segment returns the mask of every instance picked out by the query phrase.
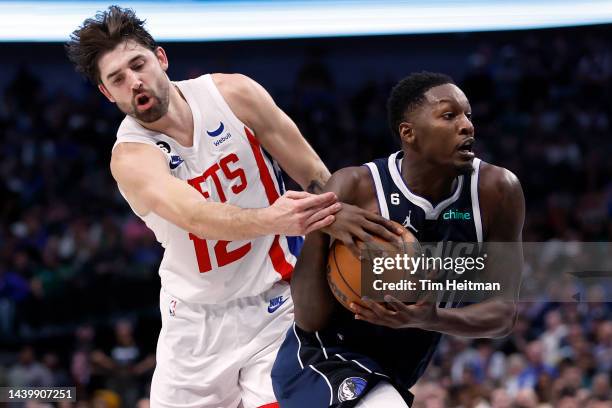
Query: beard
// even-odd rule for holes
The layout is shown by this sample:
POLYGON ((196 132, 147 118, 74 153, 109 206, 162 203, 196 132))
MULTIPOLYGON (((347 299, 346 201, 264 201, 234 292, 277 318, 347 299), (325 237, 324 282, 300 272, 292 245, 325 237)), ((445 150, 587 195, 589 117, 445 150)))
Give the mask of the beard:
POLYGON ((124 113, 135 118, 139 121, 145 123, 151 123, 157 121, 168 112, 169 102, 169 84, 167 80, 162 80, 157 83, 158 93, 152 90, 144 89, 139 90, 139 92, 147 92, 149 99, 152 103, 150 107, 145 110, 139 110, 136 98, 132 99, 131 103, 127 104, 118 104, 119 109, 124 113))
POLYGON ((455 173, 457 176, 462 175, 468 176, 472 174, 474 170, 473 165, 473 160, 469 160, 471 161, 459 164, 454 164, 454 169, 455 173))

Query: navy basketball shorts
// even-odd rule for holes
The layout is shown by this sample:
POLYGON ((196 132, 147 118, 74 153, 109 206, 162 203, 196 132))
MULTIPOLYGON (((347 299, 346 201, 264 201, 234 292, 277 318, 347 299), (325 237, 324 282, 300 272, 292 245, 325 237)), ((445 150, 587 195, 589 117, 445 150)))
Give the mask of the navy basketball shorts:
POLYGON ((407 390, 396 385, 392 378, 385 374, 384 369, 375 361, 364 354, 355 352, 341 345, 342 341, 334 330, 311 333, 303 331, 294 324, 287 333, 286 337, 279 351, 272 370, 272 378, 273 390, 281 408, 350 408, 355 407, 362 398, 380 382, 385 381, 394 386, 409 407, 414 396, 407 390))

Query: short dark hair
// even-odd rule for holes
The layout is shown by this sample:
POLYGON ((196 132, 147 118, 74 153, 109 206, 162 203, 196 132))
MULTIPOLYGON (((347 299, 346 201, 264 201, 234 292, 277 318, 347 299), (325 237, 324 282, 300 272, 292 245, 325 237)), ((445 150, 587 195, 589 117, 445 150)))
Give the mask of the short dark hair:
POLYGON ((97 63, 102 54, 113 49, 119 44, 127 40, 133 40, 151 51, 156 49, 157 45, 154 39, 144 27, 145 21, 138 19, 133 10, 112 5, 105 11, 96 13, 95 17, 86 19, 81 27, 71 33, 70 39, 65 46, 68 57, 75 65, 77 71, 84 75, 94 84, 102 83, 97 63))
POLYGON ((437 86, 447 84, 454 84, 453 78, 445 74, 422 71, 423 72, 413 73, 399 81, 393 88, 387 102, 388 123, 393 135, 400 137, 398 128, 400 123, 404 120, 406 114, 413 111, 424 102, 424 94, 430 89, 437 86))

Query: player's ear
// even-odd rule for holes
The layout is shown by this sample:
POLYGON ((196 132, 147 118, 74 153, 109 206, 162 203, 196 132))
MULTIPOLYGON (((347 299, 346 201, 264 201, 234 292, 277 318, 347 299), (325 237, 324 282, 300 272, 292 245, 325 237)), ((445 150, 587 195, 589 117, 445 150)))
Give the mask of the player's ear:
POLYGON ((401 122, 399 125, 399 130, 398 128, 399 135, 403 143, 410 145, 414 143, 415 139, 415 130, 413 124, 410 122, 401 122))
POLYGON ((154 51, 155 55, 159 62, 161 67, 165 72, 168 68, 169 64, 167 56, 164 49, 162 47, 158 46, 154 51))
POLYGON ((103 83, 99 83, 98 86, 98 88, 103 95, 111 102, 113 103, 117 102, 115 100, 110 93, 103 83))

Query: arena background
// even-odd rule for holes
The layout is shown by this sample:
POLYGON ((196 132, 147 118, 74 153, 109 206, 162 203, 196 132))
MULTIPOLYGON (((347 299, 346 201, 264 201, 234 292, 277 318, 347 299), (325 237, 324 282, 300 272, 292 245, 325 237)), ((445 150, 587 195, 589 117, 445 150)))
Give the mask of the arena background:
MULTIPOLYGON (((339 36, 278 34, 279 38, 255 39, 159 41, 169 54, 171 79, 191 78, 209 72, 240 72, 261 83, 295 122, 331 170, 362 163, 398 149, 386 124, 385 102, 392 84, 412 71, 429 70, 450 74, 466 93, 473 107, 477 157, 512 170, 521 180, 527 204, 523 241, 612 241, 612 107, 612 24, 559 25, 565 26, 502 31, 432 29, 433 33, 413 33, 406 27, 391 35, 366 35, 360 31, 339 36)), ((22 9, 23 37, 3 37, 0 49, 0 386, 77 386, 80 407, 145 406, 159 327, 159 279, 157 272, 162 248, 121 198, 108 170, 110 151, 122 115, 97 90, 77 75, 67 60, 60 38, 44 39, 44 31, 23 16, 41 14, 35 9, 22 9)), ((431 366, 414 390, 417 395, 415 407, 587 407, 610 406, 610 373, 612 369, 612 332, 611 305, 599 291, 591 291, 579 302, 536 302, 520 304, 521 313, 513 334, 504 339, 471 341, 445 337, 431 366)), ((64 35, 73 29, 105 4, 89 9, 64 35)), ((611 10, 608 2, 599 2, 604 21, 611 10)), ((130 4, 141 17, 148 18, 135 1, 130 4)), ((8 7, 0 1, 0 12, 5 20, 8 7)), ((350 15, 349 2, 338 2, 350 15)))

